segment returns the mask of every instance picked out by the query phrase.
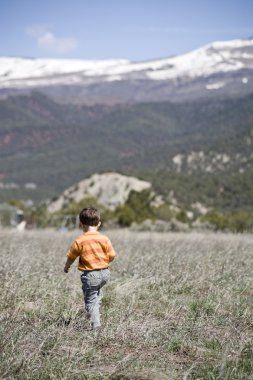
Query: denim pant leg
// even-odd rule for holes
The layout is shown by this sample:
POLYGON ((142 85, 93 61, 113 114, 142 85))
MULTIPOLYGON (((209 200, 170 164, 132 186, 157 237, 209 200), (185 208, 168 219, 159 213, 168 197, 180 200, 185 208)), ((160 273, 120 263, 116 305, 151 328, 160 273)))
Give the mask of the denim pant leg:
POLYGON ((81 275, 82 287, 84 295, 85 307, 87 314, 87 316, 91 323, 92 328, 100 327, 100 312, 99 310, 102 298, 102 287, 108 282, 110 277, 110 273, 108 269, 105 270, 85 272, 81 275))

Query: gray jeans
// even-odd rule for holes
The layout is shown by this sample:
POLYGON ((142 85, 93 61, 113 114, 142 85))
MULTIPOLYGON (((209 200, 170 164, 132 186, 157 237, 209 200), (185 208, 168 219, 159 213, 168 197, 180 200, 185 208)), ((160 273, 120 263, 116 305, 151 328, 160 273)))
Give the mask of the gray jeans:
POLYGON ((110 273, 109 269, 102 269, 100 270, 88 271, 84 271, 81 275, 82 287, 84 296, 85 306, 86 311, 88 319, 90 320, 91 326, 93 329, 100 326, 100 312, 99 310, 102 298, 102 287, 109 281, 110 277, 110 273))

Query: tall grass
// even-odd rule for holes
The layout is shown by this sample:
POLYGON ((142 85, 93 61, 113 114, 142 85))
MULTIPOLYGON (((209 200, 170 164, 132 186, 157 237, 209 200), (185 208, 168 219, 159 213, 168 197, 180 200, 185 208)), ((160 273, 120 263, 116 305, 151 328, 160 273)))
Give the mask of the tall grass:
POLYGON ((26 232, 22 234, 5 231, 0 233, 1 243, 1 327, 1 379, 29 380, 66 379, 81 380, 115 379, 163 379, 244 380, 253 378, 253 285, 252 281, 253 265, 253 236, 247 235, 201 234, 171 234, 137 233, 126 231, 111 231, 109 235, 119 255, 111 267, 112 281, 105 287, 102 311, 103 329, 97 334, 91 332, 85 318, 79 272, 73 266, 69 274, 62 273, 66 251, 76 234, 56 232, 26 232))

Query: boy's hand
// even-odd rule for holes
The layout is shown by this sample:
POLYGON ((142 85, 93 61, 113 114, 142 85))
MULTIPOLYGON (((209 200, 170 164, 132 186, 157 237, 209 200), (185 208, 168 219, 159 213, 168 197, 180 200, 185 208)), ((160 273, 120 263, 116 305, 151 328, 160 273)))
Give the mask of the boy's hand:
POLYGON ((75 260, 73 260, 69 258, 67 258, 67 260, 65 264, 64 271, 66 273, 68 273, 70 267, 74 261, 75 260))

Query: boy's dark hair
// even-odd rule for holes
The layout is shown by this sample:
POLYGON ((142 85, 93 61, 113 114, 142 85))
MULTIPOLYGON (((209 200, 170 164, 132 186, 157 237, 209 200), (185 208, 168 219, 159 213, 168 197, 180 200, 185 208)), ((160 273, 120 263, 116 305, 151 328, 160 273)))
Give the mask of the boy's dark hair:
POLYGON ((100 213, 98 209, 92 206, 90 206, 85 208, 80 212, 79 217, 79 219, 82 224, 89 226, 96 226, 99 224, 100 220, 100 213))

